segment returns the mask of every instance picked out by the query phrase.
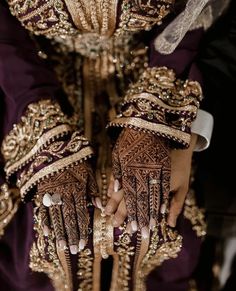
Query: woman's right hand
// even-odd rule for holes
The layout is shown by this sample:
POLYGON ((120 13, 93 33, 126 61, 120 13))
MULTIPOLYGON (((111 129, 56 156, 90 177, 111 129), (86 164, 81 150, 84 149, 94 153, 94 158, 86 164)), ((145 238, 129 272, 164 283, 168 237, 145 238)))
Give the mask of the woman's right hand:
POLYGON ((118 180, 120 187, 124 192, 124 196, 127 212, 127 217, 133 231, 141 230, 143 237, 147 237, 149 232, 149 227, 152 228, 156 226, 158 222, 161 207, 163 212, 167 210, 169 198, 170 186, 170 173, 171 169, 170 156, 170 149, 167 140, 152 133, 136 130, 138 129, 125 128, 122 131, 113 150, 113 173, 115 180, 118 180))
POLYGON ((54 231, 56 240, 59 248, 64 249, 69 246, 71 254, 75 254, 80 250, 84 249, 88 238, 89 214, 87 204, 89 202, 88 195, 97 196, 98 192, 96 181, 91 167, 88 162, 83 162, 63 171, 43 180, 38 186, 38 195, 41 202, 39 210, 42 220, 42 227, 45 235, 47 236, 50 231, 54 231))

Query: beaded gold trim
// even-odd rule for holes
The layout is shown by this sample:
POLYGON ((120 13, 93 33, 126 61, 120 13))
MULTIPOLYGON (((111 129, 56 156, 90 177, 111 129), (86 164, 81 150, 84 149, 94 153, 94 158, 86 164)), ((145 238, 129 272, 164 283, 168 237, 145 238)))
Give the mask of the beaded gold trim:
POLYGON ((196 201, 195 195, 193 190, 190 190, 185 201, 184 210, 183 215, 184 213, 184 217, 190 221, 192 225, 192 228, 195 232, 198 237, 204 237, 206 234, 206 228, 205 214, 204 209, 198 207, 196 201))
POLYGON ((39 150, 43 148, 54 139, 63 135, 71 131, 71 125, 77 121, 67 118, 65 114, 61 110, 60 106, 56 103, 49 100, 42 100, 40 101, 29 105, 24 116, 22 116, 20 122, 14 125, 13 128, 5 138, 2 144, 1 151, 5 160, 5 171, 8 176, 19 169, 32 159, 39 150))
POLYGON ((160 124, 156 124, 152 122, 147 121, 140 118, 131 117, 129 118, 122 117, 114 120, 110 123, 109 122, 109 127, 115 126, 122 127, 131 127, 143 130, 146 130, 159 135, 180 143, 184 145, 182 146, 187 146, 189 143, 191 138, 189 133, 186 133, 180 130, 169 127, 171 126, 160 124))
POLYGON ((56 246, 55 236, 51 231, 48 237, 44 237, 42 227, 42 222, 38 208, 39 206, 37 205, 34 210, 34 229, 36 233, 36 240, 33 244, 30 253, 30 263, 29 265, 32 270, 36 272, 42 272, 46 273, 51 280, 54 287, 56 291, 72 291, 72 282, 70 276, 68 278, 68 267, 70 270, 70 263, 68 260, 64 260, 68 266, 66 266, 61 262, 60 258, 62 258, 62 254, 58 254, 63 252, 65 258, 66 254, 62 251, 59 251, 56 246))
POLYGON ((38 167, 46 162, 46 160, 43 156, 42 160, 39 156, 39 159, 34 162, 37 163, 33 165, 30 169, 25 172, 21 172, 21 179, 18 180, 17 185, 19 188, 20 186, 20 193, 23 200, 25 196, 29 190, 33 188, 36 184, 43 180, 44 178, 54 174, 63 170, 68 167, 73 165, 86 159, 92 155, 93 153, 92 149, 89 146, 82 149, 78 152, 70 155, 64 158, 62 158, 58 160, 50 165, 45 167, 38 171, 39 172, 34 173, 34 167, 38 167), (25 178, 27 177, 28 179, 25 178))
POLYGON ((202 99, 202 91, 201 87, 199 83, 195 81, 186 80, 184 81, 180 79, 176 78, 175 72, 173 70, 166 67, 155 67, 151 68, 147 68, 142 75, 138 81, 130 87, 125 97, 125 101, 129 101, 132 100, 134 95, 144 93, 144 92, 152 94, 156 96, 161 100, 168 105, 172 107, 182 107, 188 105, 194 105, 198 108, 199 103, 202 99))
POLYGON ((179 143, 185 147, 189 145, 190 139, 191 125, 196 116, 200 101, 202 100, 202 92, 200 84, 197 82, 187 80, 183 81, 177 78, 173 70, 163 67, 156 67, 152 68, 147 68, 136 83, 132 84, 127 92, 123 103, 121 104, 120 113, 114 121, 113 119, 108 126, 120 126, 124 127, 128 126, 132 126, 158 134, 179 143))
POLYGON ((1 187, 0 192, 0 237, 4 235, 4 231, 7 226, 10 222, 15 214, 17 212, 20 200, 20 194, 18 189, 9 189, 7 184, 3 184, 1 187))

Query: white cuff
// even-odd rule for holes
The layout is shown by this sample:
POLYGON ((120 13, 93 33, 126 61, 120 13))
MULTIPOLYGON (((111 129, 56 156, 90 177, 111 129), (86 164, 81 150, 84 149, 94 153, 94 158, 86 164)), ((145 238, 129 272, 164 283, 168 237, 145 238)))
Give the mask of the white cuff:
POLYGON ((209 147, 213 129, 213 125, 214 121, 213 116, 209 113, 203 110, 199 109, 197 115, 197 116, 193 123, 192 122, 191 132, 197 134, 198 136, 197 143, 196 143, 194 151, 198 151, 196 152, 202 151, 208 148, 209 147))

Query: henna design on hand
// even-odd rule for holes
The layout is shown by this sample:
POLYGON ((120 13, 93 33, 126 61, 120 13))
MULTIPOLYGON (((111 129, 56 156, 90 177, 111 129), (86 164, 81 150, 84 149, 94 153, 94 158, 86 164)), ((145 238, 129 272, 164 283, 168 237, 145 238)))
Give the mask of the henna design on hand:
POLYGON ((157 223, 161 203, 167 199, 169 194, 170 174, 171 167, 170 160, 170 152, 167 140, 152 133, 140 131, 135 129, 125 128, 120 135, 113 150, 113 172, 115 179, 119 180, 124 190, 128 217, 128 221, 138 221, 139 229, 149 225, 149 221, 152 217, 157 223))
POLYGON ((88 233, 89 217, 87 206, 87 202, 89 201, 89 196, 96 196, 98 193, 97 185, 90 165, 86 162, 84 162, 67 169, 60 173, 55 174, 51 177, 47 178, 38 185, 38 193, 41 203, 39 210, 41 215, 43 224, 42 227, 47 226, 52 229, 55 233, 56 240, 58 241, 62 240, 67 241, 70 246, 78 244, 80 240, 87 240, 88 233), (47 193, 52 196, 56 194, 61 198, 61 203, 53 203, 50 207, 46 207, 42 202, 44 194, 47 193))

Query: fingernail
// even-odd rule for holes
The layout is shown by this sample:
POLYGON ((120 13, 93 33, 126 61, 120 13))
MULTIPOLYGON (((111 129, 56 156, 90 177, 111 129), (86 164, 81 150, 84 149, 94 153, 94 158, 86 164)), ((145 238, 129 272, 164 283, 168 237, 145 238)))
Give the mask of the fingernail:
POLYGON ((152 218, 150 219, 149 228, 153 231, 154 230, 156 225, 156 221, 152 218))
POLYGON ((77 245, 71 245, 70 248, 71 255, 72 254, 74 255, 78 253, 78 249, 77 245))
POLYGON ((114 227, 118 227, 119 225, 117 220, 115 219, 113 219, 112 223, 114 227))
POLYGON ((83 240, 80 240, 79 245, 79 249, 80 251, 84 249, 85 247, 85 240, 81 239, 83 240))
POLYGON ((138 226, 136 221, 132 221, 131 224, 131 226, 132 232, 136 232, 138 230, 138 226))
POLYGON ((95 200, 98 208, 102 211, 104 210, 104 209, 101 202, 100 198, 97 197, 95 200))
POLYGON ((94 198, 91 199, 94 206, 97 207, 98 207, 96 202, 94 198))
POLYGON ((59 245, 60 250, 65 250, 66 248, 66 242, 62 240, 58 242, 58 247, 59 245))
POLYGON ((147 227, 143 227, 141 230, 141 234, 144 239, 147 239, 149 236, 149 232, 147 227))
POLYGON ((46 238, 49 234, 49 228, 46 226, 44 226, 43 229, 44 236, 46 236, 46 238))
POLYGON ((118 192, 119 191, 119 187, 120 185, 118 180, 116 179, 114 182, 114 192, 118 192))

